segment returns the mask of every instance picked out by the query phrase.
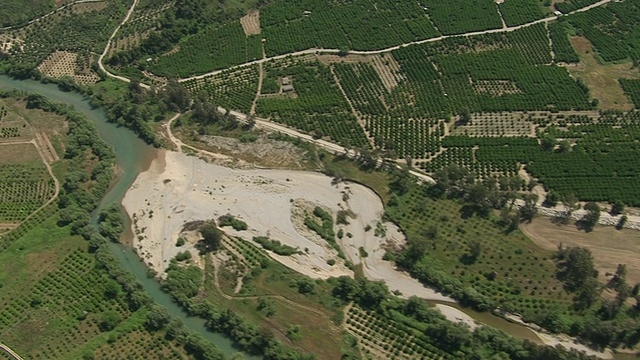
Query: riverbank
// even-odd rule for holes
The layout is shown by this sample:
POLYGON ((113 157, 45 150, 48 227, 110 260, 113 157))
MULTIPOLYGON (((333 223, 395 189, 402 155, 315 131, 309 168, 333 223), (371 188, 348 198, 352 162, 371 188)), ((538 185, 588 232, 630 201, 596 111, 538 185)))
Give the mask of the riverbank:
POLYGON ((269 255, 288 267, 313 278, 324 278, 354 275, 326 241, 303 232, 300 225, 303 220, 293 214, 295 204, 302 202, 330 209, 334 214, 344 209, 351 214, 346 225, 340 225, 345 236, 339 241, 347 259, 356 265, 362 263, 364 275, 371 279, 385 281, 392 291, 396 291, 407 297, 415 295, 426 299, 453 302, 452 299, 424 286, 406 274, 397 270, 391 262, 382 260, 386 247, 402 246, 405 240, 400 231, 392 224, 382 222, 383 204, 373 191, 361 185, 345 182, 335 184, 329 176, 312 172, 273 170, 239 170, 208 163, 198 158, 160 149, 150 167, 139 175, 121 202, 131 218, 131 230, 134 234, 133 247, 149 267, 162 274, 170 261, 178 252, 189 250, 197 257, 197 251, 193 245, 176 246, 177 239, 185 223, 214 219, 229 214, 248 223, 248 230, 238 231, 225 227, 224 231, 231 236, 239 236, 249 242, 255 236, 266 236, 298 249, 301 253, 290 256, 269 255), (375 231, 377 227, 384 228, 383 234, 375 231))
MULTIPOLYGON (((378 196, 370 189, 355 183, 333 183, 331 178, 319 173, 298 171, 272 170, 249 170, 233 169, 209 163, 192 156, 165 150, 158 150, 155 158, 146 171, 141 172, 125 196, 122 203, 132 219, 131 230, 135 235, 133 239, 134 248, 149 267, 162 274, 173 257, 185 250, 189 250, 195 258, 199 255, 192 243, 178 248, 176 243, 183 226, 188 222, 215 219, 228 213, 247 223, 248 230, 236 231, 228 227, 222 228, 228 235, 240 237, 250 242, 253 236, 267 236, 289 246, 297 247, 302 253, 290 256, 268 255, 286 266, 310 277, 323 279, 344 275, 353 277, 353 272, 346 267, 335 251, 323 240, 309 232, 303 232, 292 213, 295 205, 301 202, 322 206, 332 211, 347 210, 356 215, 344 227, 344 233, 350 233, 351 237, 344 236, 340 243, 347 259, 362 266, 363 273, 368 279, 384 281, 390 289, 403 297, 417 296, 429 300, 441 302, 437 307, 451 321, 462 321, 472 328, 478 325, 478 321, 465 312, 447 305, 455 301, 425 286, 407 274, 396 269, 392 263, 382 259, 387 247, 398 247, 404 245, 405 237, 394 224, 384 223, 385 236, 375 236, 375 228, 382 223, 383 205, 378 196), (337 263, 332 266, 327 263, 331 258, 337 263), (365 230, 368 224, 372 230, 365 230)), ((610 351, 597 352, 568 338, 542 333, 522 323, 544 343, 553 346, 559 344, 566 348, 580 350, 607 360, 613 357, 610 351)))

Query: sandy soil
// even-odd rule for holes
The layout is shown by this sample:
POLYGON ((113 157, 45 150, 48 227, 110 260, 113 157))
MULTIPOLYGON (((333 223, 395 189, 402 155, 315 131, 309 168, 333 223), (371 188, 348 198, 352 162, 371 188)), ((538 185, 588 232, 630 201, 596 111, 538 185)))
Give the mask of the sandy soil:
POLYGON ((213 219, 225 214, 234 215, 248 224, 249 230, 237 232, 229 228, 223 228, 227 234, 249 240, 254 236, 268 236, 290 246, 298 247, 304 254, 286 257, 270 254, 274 259, 295 270, 314 278, 324 278, 354 274, 341 261, 330 267, 326 260, 337 258, 335 250, 311 237, 304 237, 293 225, 291 213, 294 201, 300 199, 331 209, 334 213, 345 208, 357 216, 350 219, 350 225, 341 225, 345 234, 352 233, 352 238, 344 237, 341 244, 348 259, 356 264, 362 262, 365 274, 372 279, 386 281, 392 291, 399 291, 405 296, 417 295, 424 298, 451 301, 451 299, 423 286, 416 280, 394 269, 393 264, 382 260, 385 246, 400 246, 405 240, 393 224, 384 224, 386 235, 375 236, 374 231, 383 213, 383 205, 377 194, 363 186, 350 183, 332 184, 332 178, 318 173, 297 171, 232 169, 206 162, 197 158, 174 152, 161 151, 146 172, 141 173, 127 193, 122 203, 132 219, 132 230, 136 235, 133 242, 134 247, 149 266, 160 273, 165 270, 169 261, 179 252, 189 248, 196 255, 194 247, 188 244, 179 248, 174 245, 184 224, 192 221, 213 219), (359 250, 362 245, 369 255, 361 260, 359 250), (373 228, 365 232, 366 225, 373 228))
POLYGON ((592 232, 587 233, 577 229, 573 222, 567 225, 557 225, 552 222, 552 218, 544 217, 538 217, 528 224, 523 224, 521 228, 537 245, 549 250, 555 250, 561 242, 565 247, 576 246, 587 247, 593 252, 595 266, 600 272, 603 281, 605 273, 615 273, 618 264, 627 264, 627 278, 629 283, 634 284, 640 282, 640 259, 637 255, 640 251, 640 239, 637 231, 629 229, 616 230, 613 226, 596 226, 592 232))
POLYGON ((606 349, 602 352, 594 350, 584 345, 577 342, 569 336, 547 334, 547 333, 536 332, 537 336, 541 339, 543 343, 549 346, 554 346, 559 345, 565 348, 570 349, 574 349, 585 353, 590 356, 595 356, 602 359, 613 359, 613 353, 610 349, 606 349))
POLYGON ((473 318, 461 311, 453 307, 442 304, 436 304, 436 308, 445 316, 447 320, 453 322, 466 324, 472 331, 479 326, 474 320, 473 318))
POLYGON ((256 35, 261 33, 260 21, 259 14, 259 10, 251 9, 253 10, 249 10, 248 14, 241 18, 240 21, 242 27, 244 31, 245 35, 249 36, 250 35, 256 35))

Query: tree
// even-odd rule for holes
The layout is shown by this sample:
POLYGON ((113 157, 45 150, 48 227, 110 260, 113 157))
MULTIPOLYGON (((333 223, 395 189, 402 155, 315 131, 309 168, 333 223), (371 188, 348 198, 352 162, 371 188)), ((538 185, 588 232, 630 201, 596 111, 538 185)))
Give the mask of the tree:
POLYGON ((482 251, 482 244, 479 240, 475 239, 470 241, 468 245, 469 251, 469 256, 474 262, 481 255, 482 251))
POLYGON ((162 329, 171 322, 171 316, 166 308, 158 305, 154 305, 151 310, 147 314, 145 324, 146 328, 151 331, 156 331, 162 329))
POLYGON ((459 119, 458 124, 461 125, 467 125, 471 123, 471 114, 469 109, 467 108, 465 108, 461 110, 459 114, 459 119))
POLYGON ((371 281, 363 278, 356 281, 359 286, 358 300, 361 306, 369 308, 377 308, 380 304, 389 294, 389 290, 385 283, 381 281, 371 281))
POLYGON ((210 250, 215 250, 219 249, 221 242, 222 237, 222 233, 213 222, 208 222, 201 226, 199 230, 203 238, 204 243, 206 247, 210 250))
POLYGON ((558 278, 564 282, 568 291, 575 291, 582 287, 588 278, 596 278, 598 274, 593 263, 593 258, 590 250, 582 247, 572 247, 564 249, 561 244, 558 250, 554 255, 556 261, 558 278))
POLYGON ((565 208, 565 210, 561 217, 563 221, 564 222, 566 222, 570 219, 573 212, 579 208, 579 205, 577 197, 573 194, 571 193, 564 196, 563 196, 561 201, 563 204, 565 208))
POLYGON ((596 203, 592 202, 588 202, 583 208, 588 212, 581 218, 580 222, 586 231, 591 231, 596 224, 597 224, 600 217, 600 208, 596 203))
POLYGON ((165 88, 165 101, 168 106, 173 110, 180 112, 183 112, 189 109, 190 103, 190 96, 187 90, 179 83, 174 79, 170 79, 165 88))
POLYGON ((568 140, 563 140, 559 142, 559 145, 558 152, 563 153, 568 152, 571 150, 571 146, 568 140))
POLYGON ((554 137, 550 135, 546 134, 541 139, 541 145, 544 150, 551 150, 555 147, 557 143, 557 139, 554 137))
POLYGON ((120 314, 114 311, 109 310, 104 313, 103 312, 101 323, 100 321, 99 328, 103 331, 109 331, 114 329, 120 322, 122 320, 120 314))
POLYGON ((616 215, 621 214, 624 210, 624 204, 623 202, 619 200, 615 200, 612 204, 611 210, 610 214, 615 216, 616 215))
POLYGON ((305 277, 300 279, 296 282, 296 285, 300 294, 309 294, 314 293, 315 289, 315 283, 311 278, 305 277))
POLYGON ((403 169, 394 171, 391 175, 391 180, 389 186, 390 190, 398 195, 402 195, 406 193, 410 188, 412 181, 412 179, 408 169, 404 167, 403 169))
POLYGON ((545 199, 544 204, 553 207, 555 207, 560 200, 560 197, 558 193, 553 190, 550 190, 547 194, 545 199))
POLYGON ((524 203, 520 209, 521 218, 530 222, 534 216, 537 212, 537 208, 536 206, 538 198, 537 194, 528 194, 524 196, 524 203))

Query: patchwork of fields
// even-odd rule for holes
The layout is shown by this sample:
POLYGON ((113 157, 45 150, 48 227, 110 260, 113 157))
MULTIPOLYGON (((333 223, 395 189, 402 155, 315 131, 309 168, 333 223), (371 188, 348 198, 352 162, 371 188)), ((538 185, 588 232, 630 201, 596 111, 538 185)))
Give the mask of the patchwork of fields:
MULTIPOLYGON (((541 248, 518 229, 531 203, 535 209, 538 193, 573 207, 579 200, 599 210, 606 203, 640 208, 640 156, 640 5, 639 1, 435 0, 413 2, 386 0, 292 0, 211 2, 199 0, 106 0, 93 2, 35 1, 14 15, 0 12, 0 71, 19 77, 56 78, 63 88, 73 80, 92 95, 97 82, 114 72, 134 81, 118 90, 107 112, 119 125, 129 121, 152 138, 163 116, 152 116, 151 106, 160 113, 190 113, 185 133, 196 144, 215 126, 239 135, 239 142, 250 144, 258 138, 247 134, 256 122, 273 122, 353 150, 365 184, 381 158, 387 160, 381 196, 387 206, 384 215, 400 227, 407 242, 384 254, 421 281, 434 284, 465 305, 516 313, 551 330, 582 337, 604 348, 638 343, 638 285, 628 284, 624 267, 618 267, 615 274, 599 274, 585 264, 581 286, 571 286, 562 267, 571 262, 572 249, 541 248), (408 183, 396 166, 413 168, 437 179, 453 172, 450 189, 408 183), (107 69, 99 71, 95 59, 105 50, 107 69), (223 117, 202 112, 227 111, 223 117), (131 19, 120 23, 130 7, 131 19), (239 127, 235 114, 248 125, 239 127)), ((3 93, 0 103, 0 338, 26 358, 204 358, 220 354, 153 305, 141 286, 121 270, 103 247, 109 224, 93 229, 86 219, 109 184, 113 160, 91 132, 69 109, 42 112, 42 99, 34 95, 17 99, 3 93)), ((327 358, 359 353, 363 357, 448 359, 470 354, 495 355, 526 353, 537 360, 529 342, 507 350, 500 336, 485 328, 475 334, 432 313, 418 299, 396 300, 381 284, 345 278, 316 282, 270 261, 271 252, 303 252, 265 236, 257 244, 231 237, 221 240, 222 252, 192 260, 189 252, 171 261, 162 286, 191 313, 207 318, 207 327, 234 337, 245 350, 301 351, 311 351, 327 358), (490 344, 501 343, 496 349, 472 349, 471 344, 490 344)), ((343 159, 307 149, 309 159, 339 180, 353 176, 352 169, 328 169, 343 159)), ((333 215, 317 216, 316 232, 340 253, 337 238, 354 236, 333 231, 333 215)), ((93 99, 102 105, 111 100, 103 87, 93 99)), ((357 277, 363 276, 362 264, 344 263, 357 277)), ((99 221, 118 223, 104 212, 99 221)), ((382 224, 362 231, 384 232, 382 224)), ((10 0, 6 8, 13 11, 19 0, 10 0)), ((614 260, 607 259, 602 266, 612 270, 614 260)), ((359 248, 360 261, 370 254, 359 248)))

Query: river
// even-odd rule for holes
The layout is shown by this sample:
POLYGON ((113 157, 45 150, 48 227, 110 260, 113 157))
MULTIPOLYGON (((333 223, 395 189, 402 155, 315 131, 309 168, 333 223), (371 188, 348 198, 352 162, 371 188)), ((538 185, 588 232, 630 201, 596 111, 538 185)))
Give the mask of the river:
MULTIPOLYGON (((62 92, 55 84, 44 84, 30 80, 15 80, 0 74, 0 88, 9 89, 16 89, 43 95, 53 101, 70 105, 94 122, 102 139, 114 148, 116 156, 117 172, 117 178, 103 198, 92 217, 92 221, 96 221, 98 211, 104 206, 114 202, 120 202, 138 174, 146 169, 155 156, 156 150, 139 139, 132 131, 108 122, 104 110, 92 108, 87 100, 83 95, 72 92, 62 92)), ((228 356, 239 352, 234 346, 232 341, 221 334, 212 332, 207 330, 202 319, 190 317, 177 305, 173 302, 170 296, 161 290, 160 284, 157 280, 147 277, 147 268, 131 248, 118 244, 110 243, 110 250, 119 259, 122 267, 133 274, 142 284, 155 302, 167 308, 172 315, 182 320, 187 328, 197 332, 213 343, 228 356)), ((456 304, 445 303, 462 311, 479 322, 489 325, 506 332, 513 336, 541 343, 537 335, 525 326, 510 322, 500 317, 487 313, 479 313, 467 308, 460 307, 456 304)), ((258 359, 262 358, 243 354, 246 359, 258 359)))
MULTIPOLYGON (((132 131, 108 122, 106 115, 102 109, 94 109, 83 95, 77 93, 60 91, 55 84, 44 84, 30 80, 15 80, 5 76, 0 76, 0 88, 9 89, 16 89, 43 95, 55 102, 71 105, 79 112, 94 122, 101 138, 114 148, 116 156, 117 172, 117 178, 101 201, 97 209, 92 215, 92 223, 96 221, 99 210, 105 206, 114 202, 119 203, 139 173, 145 170, 156 154, 156 150, 139 139, 132 131)), ((172 315, 182 320, 186 327, 202 335, 217 346, 221 351, 230 356, 239 352, 234 346, 232 341, 221 334, 209 331, 205 326, 205 321, 196 317, 191 317, 172 301, 171 297, 161 289, 160 284, 157 280, 147 277, 147 268, 133 250, 120 244, 110 243, 110 250, 120 261, 122 267, 133 274, 142 284, 155 302, 167 308, 172 315)), ((261 359, 261 357, 255 357, 244 354, 246 359, 261 359)))

